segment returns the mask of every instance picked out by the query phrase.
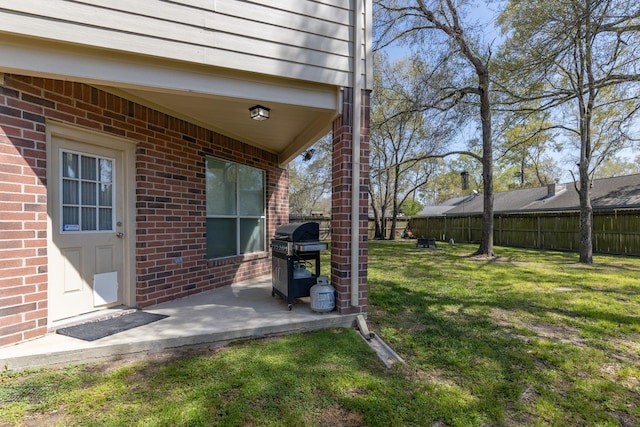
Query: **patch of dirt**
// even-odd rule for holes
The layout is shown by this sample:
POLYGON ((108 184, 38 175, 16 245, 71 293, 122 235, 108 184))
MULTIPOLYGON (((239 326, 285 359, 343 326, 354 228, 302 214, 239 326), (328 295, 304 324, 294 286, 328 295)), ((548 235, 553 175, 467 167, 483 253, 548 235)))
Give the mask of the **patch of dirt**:
POLYGON ((149 372, 155 372, 159 366, 163 366, 174 361, 178 361, 190 356, 207 355, 212 355, 224 349, 225 345, 224 344, 210 344, 172 349, 153 353, 140 353, 125 355, 119 358, 105 361, 101 361, 86 365, 86 370, 90 372, 99 373, 109 373, 126 366, 132 365, 144 362, 148 365, 140 371, 142 375, 149 372))
POLYGON ((577 329, 563 325, 562 326, 558 325, 538 323, 525 324, 525 327, 535 333, 538 337, 558 341, 563 343, 572 344, 581 347, 585 347, 585 340, 580 337, 577 329))
POLYGON ((519 403, 524 404, 530 404, 534 402, 537 397, 537 395, 535 391, 532 387, 527 387, 521 394, 519 398, 519 403))
POLYGON ((416 368, 406 369, 407 373, 405 375, 408 379, 413 380, 420 382, 426 382, 434 384, 449 385, 453 385, 453 381, 445 377, 445 376, 441 371, 435 370, 426 371, 416 368))
POLYGON ((585 340, 581 338, 578 329, 564 325, 558 325, 536 322, 530 322, 517 317, 514 313, 501 309, 493 309, 490 314, 496 325, 507 328, 526 329, 535 334, 533 337, 512 333, 511 336, 525 340, 529 340, 532 338, 541 338, 553 341, 557 341, 562 343, 571 344, 580 347, 585 347, 585 340))
MULTIPOLYGON (((26 427, 38 427, 61 424, 66 418, 66 411, 62 410, 57 410, 46 414, 32 414, 27 416, 21 420, 19 426, 26 427)), ((4 423, 0 421, 0 427, 14 427, 14 424, 4 423)))
POLYGON ((309 421, 310 424, 322 427, 356 427, 364 425, 363 419, 361 414, 351 411, 339 406, 334 405, 328 408, 324 408, 315 419, 309 421))
POLYGON ((471 253, 473 254, 466 255, 462 257, 477 261, 491 261, 495 263, 502 262, 506 262, 510 259, 507 257, 491 255, 479 254, 471 253))
POLYGON ((612 355, 619 360, 628 363, 636 364, 640 363, 640 334, 630 334, 622 338, 615 338, 610 341, 616 350, 612 355))
POLYGON ((637 422, 639 421, 634 417, 626 412, 618 411, 613 411, 608 414, 618 421, 621 427, 633 427, 638 425, 637 422))
POLYGON ((576 291, 576 289, 568 287, 557 287, 553 289, 554 291, 559 293, 568 292, 572 292, 576 291))
POLYGON ((526 408, 531 408, 538 396, 534 389, 530 386, 527 386, 520 395, 516 402, 507 402, 506 407, 504 425, 507 427, 517 427, 533 425, 536 423, 536 417, 529 412, 521 409, 515 410, 516 404, 517 404, 526 408))
POLYGON ((621 371, 623 368, 622 364, 616 363, 607 363, 599 367, 599 371, 611 381, 619 383, 631 389, 635 389, 640 387, 640 381, 638 377, 632 376, 627 376, 624 374, 621 375, 621 371))
POLYGON ((352 389, 348 391, 347 390, 346 394, 348 397, 365 396, 369 394, 369 391, 368 391, 364 389, 352 389))
POLYGON ((601 365, 599 370, 603 373, 608 375, 610 377, 615 377, 619 371, 620 370, 620 366, 619 364, 611 363, 607 363, 603 365, 601 365))

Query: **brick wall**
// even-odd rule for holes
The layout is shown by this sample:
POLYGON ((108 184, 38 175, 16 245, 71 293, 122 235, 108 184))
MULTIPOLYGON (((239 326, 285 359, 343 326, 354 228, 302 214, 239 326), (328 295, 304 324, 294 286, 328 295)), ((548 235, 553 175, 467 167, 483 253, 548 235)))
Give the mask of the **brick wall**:
POLYGON ((344 89, 343 116, 336 119, 333 125, 332 182, 332 214, 331 281, 337 292, 336 308, 342 314, 364 312, 367 304, 367 283, 368 253, 367 248, 369 161, 369 112, 370 92, 362 92, 360 155, 359 222, 359 237, 358 281, 359 285, 358 306, 351 306, 351 272, 352 258, 351 254, 352 184, 353 155, 352 112, 353 93, 352 89, 344 89))
POLYGON ((47 106, 46 100, 29 94, 21 95, 19 89, 0 86, 0 346, 41 335, 46 331, 47 319, 47 251, 46 231, 47 217, 45 145, 44 111, 47 106))
POLYGON ((46 120, 50 119, 137 141, 136 166, 136 285, 137 304, 143 307, 270 273, 271 263, 267 253, 210 261, 206 260, 205 219, 205 156, 211 155, 266 170, 267 198, 267 239, 280 224, 288 222, 288 172, 278 167, 275 155, 84 84, 6 74, 0 89, 0 346, 36 337, 45 333, 47 322, 47 251, 46 135, 46 120))

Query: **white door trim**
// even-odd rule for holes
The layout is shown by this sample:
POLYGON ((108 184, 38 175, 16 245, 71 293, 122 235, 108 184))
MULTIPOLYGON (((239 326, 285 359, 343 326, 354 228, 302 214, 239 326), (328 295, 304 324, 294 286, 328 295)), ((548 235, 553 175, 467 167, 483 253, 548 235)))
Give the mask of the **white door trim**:
MULTIPOLYGON (((58 179, 52 175, 51 163, 58 154, 53 152, 53 138, 60 137, 86 144, 91 144, 118 150, 123 152, 123 178, 125 198, 129 202, 124 205, 124 231, 125 235, 124 248, 123 304, 132 307, 136 307, 135 270, 135 246, 136 214, 135 205, 136 171, 135 167, 136 147, 137 142, 114 136, 62 123, 47 120, 46 126, 47 160, 47 187, 58 184, 58 179)), ((47 200, 47 241, 48 249, 53 247, 53 226, 50 213, 53 212, 53 204, 58 202, 48 195, 47 200)), ((50 327, 52 323, 51 316, 48 316, 48 323, 50 327)), ((49 249, 47 253, 54 253, 49 249)))

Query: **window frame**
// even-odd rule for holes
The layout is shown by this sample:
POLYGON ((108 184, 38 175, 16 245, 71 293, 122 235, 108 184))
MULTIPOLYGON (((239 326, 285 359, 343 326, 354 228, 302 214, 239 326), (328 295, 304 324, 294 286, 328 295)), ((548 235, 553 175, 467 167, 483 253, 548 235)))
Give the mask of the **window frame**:
POLYGON ((267 185, 267 173, 264 169, 219 157, 211 156, 205 156, 205 240, 208 226, 206 222, 210 219, 230 219, 235 221, 235 254, 219 256, 209 256, 209 250, 208 243, 205 243, 206 258, 210 260, 218 260, 244 256, 265 252, 267 244, 267 185), (210 197, 208 182, 206 178, 210 160, 221 162, 227 165, 233 165, 235 172, 235 214, 209 214, 207 211, 207 203, 210 197), (260 215, 242 215, 240 207, 241 205, 241 193, 240 188, 241 182, 240 175, 241 167, 246 167, 254 169, 260 172, 262 179, 262 211, 260 215), (242 252, 241 244, 242 240, 241 225, 242 220, 253 219, 261 222, 261 247, 257 250, 249 252, 242 252))
POLYGON ((104 156, 65 148, 59 148, 59 163, 60 167, 59 176, 57 177, 60 197, 58 201, 60 214, 58 227, 61 234, 112 233, 116 230, 116 183, 116 159, 108 156, 104 156), (112 166, 111 181, 107 182, 111 185, 111 195, 110 205, 101 205, 99 190, 100 186, 106 182, 100 179, 99 164, 102 160, 110 161, 112 166), (69 154, 78 156, 78 177, 64 177, 64 158, 65 154, 69 154), (63 195, 64 193, 64 184, 65 180, 78 183, 77 190, 77 194, 78 198, 77 203, 65 203, 63 195), (92 158, 96 160, 96 179, 87 179, 82 174, 81 158, 92 158), (95 205, 90 205, 83 203, 82 192, 82 183, 92 183, 96 185, 96 189, 95 193, 96 201, 95 205), (84 229, 82 220, 83 216, 83 208, 91 208, 95 209, 95 213, 96 229, 84 229), (78 208, 78 224, 68 225, 64 224, 64 207, 78 208), (100 229, 99 213, 100 209, 109 209, 111 213, 110 229, 100 229))

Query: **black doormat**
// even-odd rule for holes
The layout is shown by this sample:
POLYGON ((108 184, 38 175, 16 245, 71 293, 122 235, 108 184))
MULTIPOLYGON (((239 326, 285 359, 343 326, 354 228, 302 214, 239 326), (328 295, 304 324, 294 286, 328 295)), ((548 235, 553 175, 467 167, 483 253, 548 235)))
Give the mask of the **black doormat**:
POLYGON ((132 313, 104 320, 77 325, 59 329, 56 332, 63 335, 87 341, 92 341, 127 330, 154 322, 168 317, 167 315, 155 314, 142 311, 137 311, 132 313))

